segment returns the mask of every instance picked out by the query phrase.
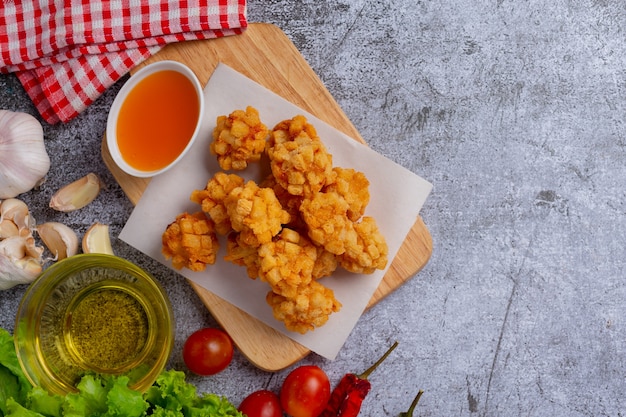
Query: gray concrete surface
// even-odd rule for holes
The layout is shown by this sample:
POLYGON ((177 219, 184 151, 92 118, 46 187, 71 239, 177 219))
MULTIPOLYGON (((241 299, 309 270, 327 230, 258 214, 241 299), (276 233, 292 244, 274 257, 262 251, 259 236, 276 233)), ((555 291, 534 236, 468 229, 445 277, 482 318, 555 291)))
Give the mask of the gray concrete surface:
MULTIPOLYGON (((274 23, 286 32, 373 148, 435 184, 422 213, 434 239, 434 254, 424 270, 363 316, 335 362, 309 354, 301 363, 322 365, 334 383, 346 372, 363 370, 396 338, 401 346, 371 378, 373 389, 363 405, 362 416, 396 416, 407 408, 418 389, 426 390, 416 416, 621 416, 626 408, 626 286, 623 272, 626 252, 626 167, 626 10, 622 1, 590 0, 520 1, 507 0, 434 2, 409 0, 301 2, 249 1, 249 21, 274 23)), ((82 233, 95 220, 110 224, 116 236, 133 208, 98 157, 107 111, 121 82, 77 119, 63 126, 44 126, 53 164, 48 182, 38 191, 25 195, 38 219, 65 221, 82 233), (109 185, 95 203, 76 213, 58 215, 45 206, 56 186, 95 169, 109 185)), ((195 329, 216 324, 183 280, 116 240, 115 251, 154 272, 166 287, 174 303, 178 326, 171 366, 183 368, 180 350, 185 337, 195 329)), ((257 370, 239 354, 226 372, 210 378, 191 377, 201 390, 221 393, 237 404, 247 393, 262 388, 277 390, 289 370, 271 374, 257 370)), ((0 108, 36 112, 13 75, 0 75, 0 108)), ((23 286, 0 293, 0 326, 11 329, 23 286)))

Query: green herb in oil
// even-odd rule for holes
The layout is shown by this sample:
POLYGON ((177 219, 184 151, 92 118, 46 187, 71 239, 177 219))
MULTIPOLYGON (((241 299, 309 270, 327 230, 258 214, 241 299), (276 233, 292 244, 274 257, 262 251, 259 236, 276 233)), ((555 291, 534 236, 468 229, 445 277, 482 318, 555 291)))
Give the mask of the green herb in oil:
POLYGON ((90 366, 103 370, 114 370, 119 369, 132 362, 138 356, 145 345, 148 337, 148 319, 145 311, 141 304, 129 293, 115 289, 106 289, 98 290, 86 295, 80 302, 73 311, 71 317, 70 331, 72 343, 77 354, 83 362, 90 366))

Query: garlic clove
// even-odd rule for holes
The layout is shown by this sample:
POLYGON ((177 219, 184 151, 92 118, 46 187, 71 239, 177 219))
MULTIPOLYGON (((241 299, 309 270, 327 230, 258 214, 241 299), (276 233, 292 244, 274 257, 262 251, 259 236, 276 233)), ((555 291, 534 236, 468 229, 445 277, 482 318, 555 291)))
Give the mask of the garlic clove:
POLYGON ((7 238, 0 241, 0 254, 12 261, 16 261, 25 257, 27 250, 26 238, 22 237, 18 235, 7 238))
POLYGON ((29 276, 38 276, 43 270, 42 261, 37 258, 29 257, 27 256, 23 258, 15 261, 14 260, 14 264, 19 268, 26 274, 29 276))
POLYGON ((27 231, 24 235, 30 234, 30 231, 34 225, 34 219, 31 218, 28 206, 21 200, 14 198, 3 200, 0 206, 0 221, 11 220, 17 227, 20 232, 27 231))
POLYGON ((83 253, 100 253, 114 255, 114 253, 111 244, 109 230, 109 226, 101 223, 94 223, 87 231, 83 237, 82 242, 82 249, 83 253))
POLYGON ((47 222, 37 226, 36 228, 37 232, 47 248, 54 255, 57 260, 61 260, 76 254, 78 250, 78 238, 76 233, 69 227, 64 224, 57 222, 47 222))
POLYGON ((29 257, 34 258, 41 260, 43 254, 44 248, 40 246, 37 246, 34 238, 31 233, 29 236, 23 237, 24 241, 25 249, 25 257, 29 257))
POLYGON ((11 288, 19 284, 27 284, 35 280, 43 270, 42 262, 39 259, 26 257, 18 260, 13 260, 2 253, 0 253, 0 290, 3 290, 11 288))
POLYGON ((44 250, 36 246, 33 236, 28 238, 19 235, 6 238, 0 241, 0 290, 7 289, 19 284, 28 283, 32 282, 43 271, 43 264, 41 255, 44 250))
POLYGON ((19 230, 16 224, 10 219, 5 219, 0 221, 0 239, 4 239, 9 237, 16 236, 19 234, 19 230))
POLYGON ((42 182, 50 168, 50 160, 45 147, 43 129, 39 121, 33 116, 27 113, 4 110, 0 110, 0 199, 5 199, 15 197, 20 194, 29 191, 42 182))
POLYGON ((99 193, 101 188, 101 182, 98 176, 94 173, 90 173, 85 176, 59 189, 52 197, 49 206, 55 210, 64 212, 73 211, 84 207, 93 201, 99 193))

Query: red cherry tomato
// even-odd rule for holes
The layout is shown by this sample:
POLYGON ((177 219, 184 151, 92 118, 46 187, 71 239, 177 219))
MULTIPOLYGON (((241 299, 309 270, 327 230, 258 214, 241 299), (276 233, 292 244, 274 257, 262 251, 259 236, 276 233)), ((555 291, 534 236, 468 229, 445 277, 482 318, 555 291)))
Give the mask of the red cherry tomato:
POLYGON ((230 337, 224 331, 214 328, 203 328, 191 334, 186 341, 183 347, 183 359, 189 370, 199 375, 205 376, 215 374, 225 369, 231 361, 233 356, 233 345, 230 337))
POLYGON ((249 417, 282 417, 283 414, 279 398, 274 392, 267 390, 261 390, 253 393, 248 396, 243 400, 238 409, 239 411, 249 417))
POLYGON ((297 367, 286 377, 281 388, 280 397, 281 404, 285 412, 292 417, 317 417, 325 408, 330 398, 330 383, 327 375, 321 368, 311 365, 297 367))

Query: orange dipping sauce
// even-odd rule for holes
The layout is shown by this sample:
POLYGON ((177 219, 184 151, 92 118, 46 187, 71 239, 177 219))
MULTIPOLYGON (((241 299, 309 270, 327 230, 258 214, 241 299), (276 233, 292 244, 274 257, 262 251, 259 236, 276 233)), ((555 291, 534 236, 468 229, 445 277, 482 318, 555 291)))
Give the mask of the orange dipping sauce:
POLYGON ((171 69, 154 73, 138 83, 130 92, 120 109, 116 129, 117 141, 122 158, 135 169, 145 171, 153 171, 163 168, 175 160, 183 151, 193 136, 199 116, 200 106, 193 83, 180 73, 171 69))

